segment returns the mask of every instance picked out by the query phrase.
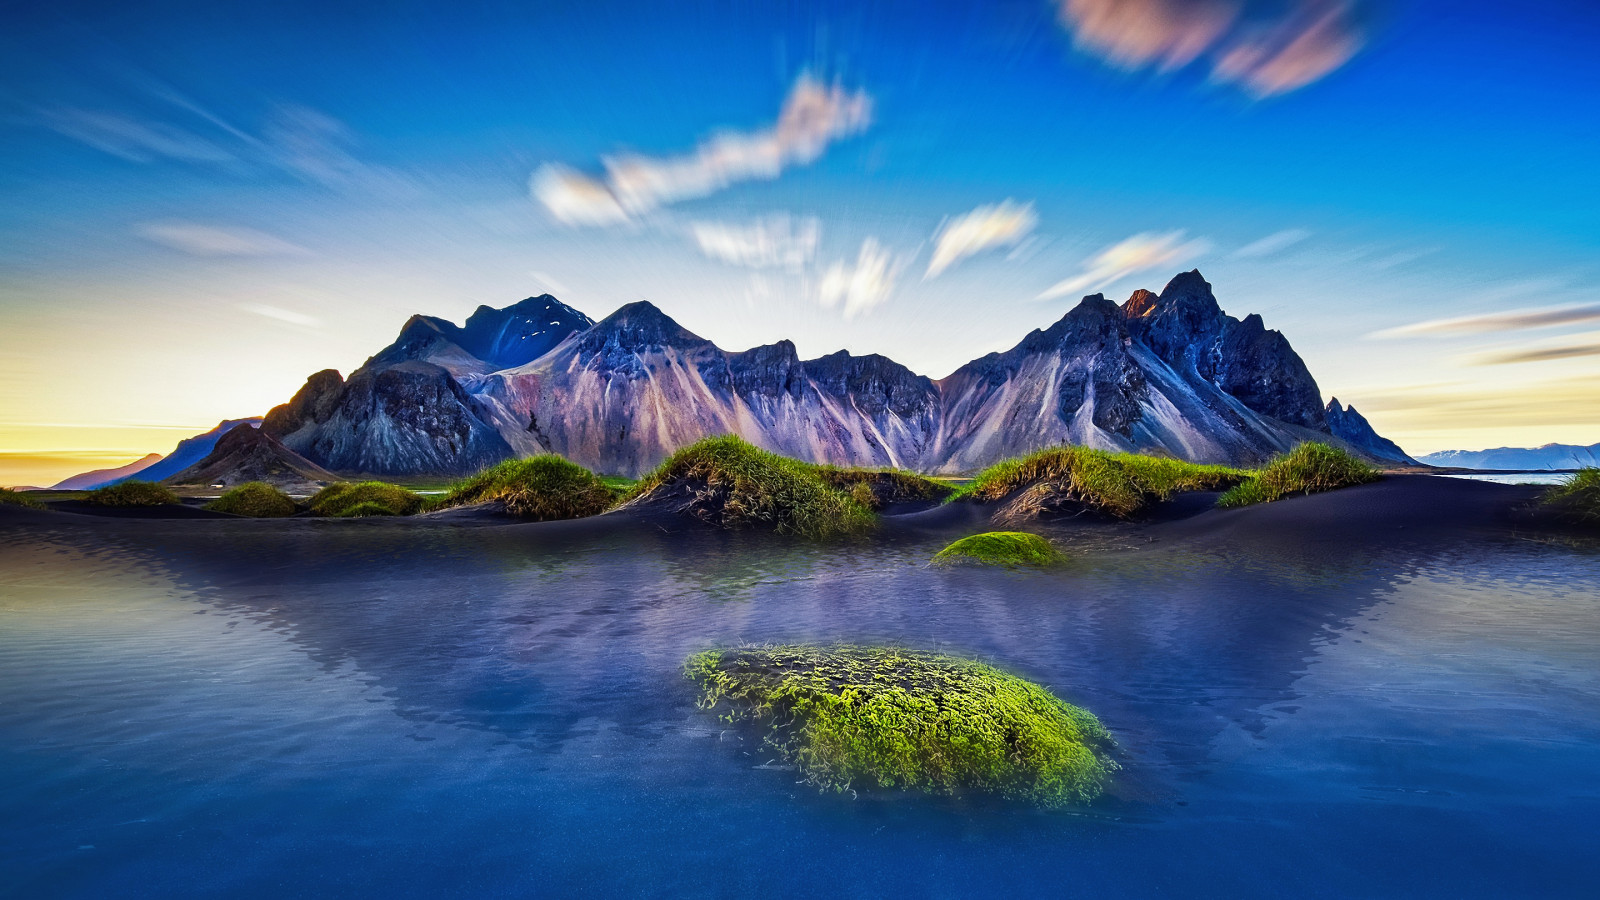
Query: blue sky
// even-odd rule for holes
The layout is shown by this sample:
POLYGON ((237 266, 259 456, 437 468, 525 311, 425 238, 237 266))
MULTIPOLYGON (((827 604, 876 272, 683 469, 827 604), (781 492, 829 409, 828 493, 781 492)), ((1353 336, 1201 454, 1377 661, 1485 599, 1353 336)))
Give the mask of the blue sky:
POLYGON ((1409 450, 1600 440, 1600 290, 1600 54, 1600 12, 1591 3, 1348 3, 1341 0, 1031 0, 985 4, 648 4, 395 4, 384 6, 184 4, 0 6, 0 483, 168 448, 176 438, 283 401, 312 370, 356 367, 416 311, 452 317, 547 290, 596 317, 643 298, 730 350, 789 337, 806 353, 882 352, 936 378, 1053 320, 1089 291, 1117 299, 1198 265, 1230 313, 1260 312, 1305 355, 1325 393, 1354 403, 1409 450))

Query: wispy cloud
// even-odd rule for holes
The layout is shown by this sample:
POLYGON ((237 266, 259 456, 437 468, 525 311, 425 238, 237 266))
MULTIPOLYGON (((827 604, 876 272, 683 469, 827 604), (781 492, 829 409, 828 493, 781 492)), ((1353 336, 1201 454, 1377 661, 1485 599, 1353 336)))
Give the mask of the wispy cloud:
POLYGON ((879 245, 875 238, 869 237, 863 241, 854 265, 841 261, 834 262, 822 275, 817 285, 817 300, 824 308, 831 308, 842 305, 844 316, 848 319, 885 301, 893 290, 904 264, 879 245))
POLYGON ((1416 337, 1455 337, 1527 330, 1568 325, 1600 320, 1600 302, 1579 305, 1526 309, 1461 317, 1433 319, 1375 332, 1366 337, 1377 339, 1386 339, 1416 337))
POLYGON ((1553 379, 1526 385, 1486 389, 1476 386, 1415 386, 1370 392, 1363 396, 1362 409, 1368 414, 1385 413, 1390 420, 1404 422, 1407 431, 1435 431, 1455 433, 1490 426, 1498 428, 1570 425, 1591 425, 1600 418, 1600 392, 1594 391, 1592 378, 1553 379))
POLYGON ((148 223, 137 226, 135 230, 142 237, 180 251, 198 256, 231 257, 249 257, 305 254, 309 252, 305 248, 257 230, 240 227, 222 227, 180 222, 176 223, 148 223))
POLYGON ((790 216, 779 214, 744 224, 717 222, 697 222, 691 224, 690 230, 700 250, 710 257, 730 264, 755 268, 783 268, 797 272, 815 257, 821 234, 820 222, 814 218, 802 218, 795 222, 790 216))
POLYGON ((1316 81, 1346 63, 1366 42, 1350 0, 1291 0, 1272 4, 1258 0, 1058 0, 1061 20, 1079 48, 1129 71, 1151 67, 1164 71, 1177 70, 1206 56, 1214 80, 1236 84, 1260 98, 1288 92, 1316 81))
POLYGON ((1500 365, 1548 361, 1600 356, 1600 343, 1593 342, 1581 344, 1570 344, 1522 349, 1483 355, 1472 361, 1477 365, 1500 365))
POLYGON ((320 320, 314 317, 294 311, 268 305, 252 304, 243 304, 239 308, 250 313, 301 327, 313 328, 320 325, 320 320))
POLYGON ((1265 257, 1275 254, 1310 237, 1311 232, 1303 229, 1288 229, 1273 233, 1250 243, 1234 251, 1231 257, 1240 259, 1265 257))
POLYGON ((1195 258, 1209 250, 1211 244, 1203 239, 1185 240, 1186 232, 1181 230, 1160 234, 1148 232, 1137 234, 1107 248, 1084 262, 1081 272, 1054 285, 1038 295, 1037 299, 1044 300, 1091 291, 1138 272, 1195 258))
POLYGON ((119 113, 68 108, 40 110, 38 119, 48 128, 97 150, 133 162, 148 163, 161 158, 186 162, 223 163, 235 160, 235 155, 218 144, 175 125, 143 120, 119 113))
POLYGON ((1009 198, 997 204, 982 206, 943 222, 935 236, 935 248, 924 278, 936 277, 959 260, 997 246, 1015 245, 1032 232, 1038 221, 1031 203, 1017 203, 1009 198))
POLYGON ((725 131, 703 140, 691 153, 674 157, 654 157, 628 153, 602 158, 605 177, 597 178, 560 164, 547 164, 535 172, 530 181, 531 194, 558 220, 569 225, 606 225, 623 223, 652 210, 684 199, 705 196, 740 181, 776 178, 785 168, 813 163, 831 143, 864 130, 870 122, 872 101, 864 91, 848 92, 837 84, 830 86, 803 74, 792 87, 773 126, 749 132, 725 131))

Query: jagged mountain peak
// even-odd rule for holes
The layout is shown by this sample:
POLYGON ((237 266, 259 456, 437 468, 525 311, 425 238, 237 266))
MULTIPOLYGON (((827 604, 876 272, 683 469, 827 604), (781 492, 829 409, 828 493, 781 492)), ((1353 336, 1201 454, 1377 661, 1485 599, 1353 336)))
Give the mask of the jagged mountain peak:
POLYGON ((632 351, 669 347, 682 348, 706 346, 709 342, 684 328, 650 301, 642 300, 625 305, 594 325, 582 339, 583 348, 592 352, 603 346, 609 345, 632 351))
POLYGON ((1151 291, 1142 288, 1133 292, 1128 301, 1122 307, 1125 315, 1129 318, 1139 318, 1151 314, 1155 310, 1158 299, 1158 295, 1151 291))

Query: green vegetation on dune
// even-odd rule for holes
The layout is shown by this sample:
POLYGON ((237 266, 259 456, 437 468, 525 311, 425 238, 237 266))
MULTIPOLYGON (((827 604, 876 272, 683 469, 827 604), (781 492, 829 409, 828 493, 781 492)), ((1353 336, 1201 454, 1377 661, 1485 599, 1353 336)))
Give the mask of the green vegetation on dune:
POLYGON ((99 488, 89 492, 83 497, 83 501, 95 505, 114 507, 149 507, 182 503, 181 499, 173 492, 164 486, 153 482, 134 480, 128 480, 115 485, 99 488))
POLYGON ((625 500, 627 504, 660 502, 714 525, 727 528, 762 527, 781 533, 820 539, 864 532, 876 523, 871 509, 824 482, 818 467, 762 450, 732 435, 704 439, 673 454, 656 469, 642 478, 625 500))
POLYGON ((1588 522, 1600 522, 1600 468, 1584 468, 1575 473, 1564 483, 1551 488, 1543 494, 1543 502, 1565 517, 1588 522))
POLYGON ((29 496, 24 493, 5 488, 0 488, 0 505, 10 505, 39 510, 47 509, 44 504, 29 496))
POLYGON ((403 516, 415 514, 422 508, 424 501, 420 495, 397 485, 375 481, 357 483, 342 482, 328 485, 308 500, 309 510, 316 516, 342 517, 380 515, 403 516))
POLYGON ((256 481, 238 485, 204 507, 209 510, 249 517, 264 518, 276 518, 292 516, 297 512, 296 504, 291 497, 278 488, 268 483, 256 481))
POLYGON ((844 468, 826 465, 815 466, 818 475, 825 484, 848 495, 859 504, 877 512, 892 502, 942 500, 955 490, 947 485, 915 474, 893 469, 844 468))
POLYGON ((1292 495, 1317 493, 1376 481, 1381 477, 1379 471, 1346 451, 1318 442, 1306 442, 1275 458, 1244 481, 1223 494, 1217 505, 1223 508, 1239 507, 1273 501, 1292 495))
POLYGON ((1024 518, 1067 508, 1087 508, 1119 518, 1128 518, 1180 491, 1219 490, 1239 484, 1248 474, 1232 467, 1190 463, 1178 460, 1104 451, 1080 447, 1059 447, 1038 451, 1025 457, 1005 460, 990 467, 950 495, 949 500, 969 499, 985 503, 1009 499, 1007 518, 1024 518))
POLYGON ((1049 541, 1037 535, 1023 532, 987 532, 963 538, 949 545, 933 557, 933 564, 944 566, 968 563, 1007 566, 1029 566, 1042 567, 1060 564, 1066 559, 1049 541))
POLYGON ((1054 807, 1090 802, 1101 793, 1115 763, 1110 760, 1111 735, 1092 714, 1061 701, 1042 687, 973 660, 889 648, 781 646, 708 651, 689 657, 684 672, 701 687, 701 708, 727 707, 725 721, 750 723, 763 731, 765 742, 820 789, 842 791, 864 788, 911 789, 946 795, 987 794, 1054 807))
POLYGON ((615 504, 621 493, 588 470, 553 453, 530 458, 506 461, 489 468, 453 486, 440 505, 446 507, 492 501, 504 502, 506 512, 520 518, 539 521, 579 518, 602 513, 615 504))

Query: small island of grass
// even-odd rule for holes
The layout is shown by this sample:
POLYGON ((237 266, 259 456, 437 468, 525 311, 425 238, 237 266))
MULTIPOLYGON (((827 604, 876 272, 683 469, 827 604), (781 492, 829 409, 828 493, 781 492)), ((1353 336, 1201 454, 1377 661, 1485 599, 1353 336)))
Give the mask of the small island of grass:
POLYGON ((312 515, 333 517, 406 516, 415 514, 422 508, 424 501, 422 496, 400 486, 384 482, 370 481, 357 483, 339 482, 323 488, 310 498, 308 505, 312 515))
POLYGON ((507 514, 530 521, 547 521, 578 518, 601 514, 613 506, 621 493, 588 470, 557 455, 545 454, 529 458, 505 461, 487 469, 453 486, 439 506, 446 507, 495 502, 502 504, 507 514))
POLYGON ((295 502, 289 495, 273 485, 264 482, 256 481, 242 484, 229 490, 204 507, 208 510, 255 518, 280 518, 294 515, 298 511, 295 502))
POLYGON ((180 497, 171 490, 160 484, 137 480, 128 480, 120 483, 92 490, 82 498, 85 503, 99 506, 114 507, 152 507, 182 503, 180 497))
POLYGON ((1373 482, 1381 477, 1379 471, 1348 452, 1320 442, 1307 442, 1276 458, 1222 495, 1217 502, 1218 507, 1231 508, 1275 501, 1287 496, 1317 493, 1373 482))
POLYGON ((1576 472, 1566 481, 1547 490, 1542 497, 1542 502, 1553 509, 1559 516, 1571 520, 1590 523, 1600 522, 1600 468, 1585 468, 1576 472))
POLYGON ((945 795, 984 794, 1055 807, 1088 803, 1101 794, 1115 764, 1110 758, 1111 735, 1091 713, 1063 702, 1042 687, 976 661, 892 648, 781 646, 708 651, 690 657, 684 671, 701 689, 701 707, 727 710, 724 719, 758 728, 769 746, 822 790, 907 789, 945 795))
POLYGON ((1220 490, 1239 484, 1248 474, 1232 467, 1191 463, 1179 460, 1074 447, 1056 447, 996 463, 950 496, 949 501, 968 500, 1003 503, 993 518, 998 522, 1019 522, 1053 515, 1094 512, 1123 520, 1145 511, 1153 503, 1166 501, 1176 492, 1220 490))
POLYGON ((1062 564, 1066 558, 1049 541, 1037 535, 1023 532, 988 532, 962 538, 949 545, 934 556, 932 561, 935 566, 976 565, 1044 567, 1062 564))
POLYGON ((877 520, 869 508, 826 483, 816 466, 762 450, 731 434, 702 440, 678 451, 638 482, 623 503, 634 508, 659 507, 724 528, 754 527, 821 540, 870 530, 877 520))

